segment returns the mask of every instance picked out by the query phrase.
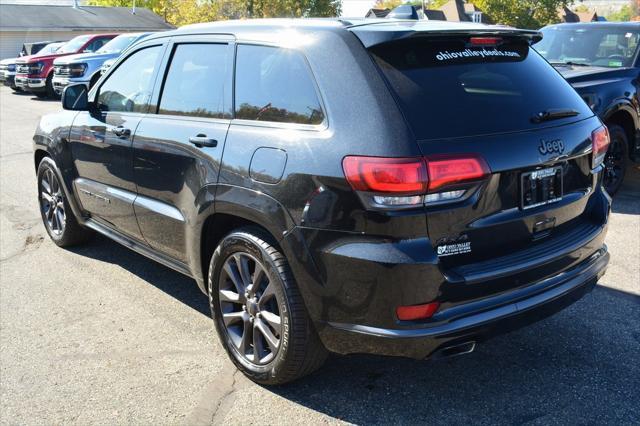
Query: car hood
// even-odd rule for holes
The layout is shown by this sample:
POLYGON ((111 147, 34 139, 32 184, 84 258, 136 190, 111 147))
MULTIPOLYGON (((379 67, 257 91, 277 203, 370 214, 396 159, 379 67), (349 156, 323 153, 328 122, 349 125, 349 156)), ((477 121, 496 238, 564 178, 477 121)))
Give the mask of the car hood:
POLYGON ((16 63, 16 62, 18 58, 8 58, 6 59, 0 60, 0 64, 12 64, 16 63))
POLYGON ((103 53, 99 54, 95 53, 83 53, 79 54, 75 54, 58 58, 54 62, 55 65, 63 65, 72 63, 85 62, 91 62, 96 61, 101 62, 118 56, 120 53, 103 53))
POLYGON ((22 64, 31 62, 51 60, 64 56, 69 56, 75 53, 63 53, 59 54, 36 55, 32 55, 20 57, 16 61, 17 64, 22 64))
POLYGON ((634 72, 634 68, 614 68, 594 66, 582 66, 560 65, 553 65, 557 70, 570 84, 576 88, 599 85, 614 82, 627 77, 629 74, 634 72))

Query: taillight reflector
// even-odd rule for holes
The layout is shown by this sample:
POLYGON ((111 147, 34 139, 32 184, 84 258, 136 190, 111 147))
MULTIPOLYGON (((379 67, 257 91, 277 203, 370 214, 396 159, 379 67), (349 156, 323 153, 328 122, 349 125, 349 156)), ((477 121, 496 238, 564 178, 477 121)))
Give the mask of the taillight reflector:
POLYGON ((463 156, 431 157, 427 158, 427 164, 429 180, 429 191, 432 192, 442 187, 453 184, 481 179, 489 174, 489 169, 486 163, 480 156, 467 154, 463 156))
POLYGON ((403 321, 407 321, 425 319, 431 318, 436 311, 438 310, 439 306, 439 302, 430 302, 432 303, 417 305, 405 306, 401 306, 397 307, 396 312, 398 319, 403 321))
POLYGON ((354 156, 346 156, 343 161, 343 169, 347 180, 354 190, 372 192, 402 194, 420 194, 426 192, 427 186, 427 172, 425 163, 422 158, 389 158, 354 156))

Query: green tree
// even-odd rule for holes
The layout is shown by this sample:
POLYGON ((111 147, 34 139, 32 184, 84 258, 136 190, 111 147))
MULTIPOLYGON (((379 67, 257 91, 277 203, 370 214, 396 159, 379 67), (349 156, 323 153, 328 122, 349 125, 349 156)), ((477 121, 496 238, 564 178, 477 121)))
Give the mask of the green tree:
POLYGON ((560 22, 559 9, 572 3, 572 0, 476 0, 472 2, 486 13, 495 23, 504 24, 522 28, 538 29, 545 25, 553 23, 560 22))
POLYGON ((631 5, 623 5, 620 10, 611 13, 606 16, 607 21, 629 21, 634 16, 631 5))
POLYGON ((374 8, 379 9, 393 9, 398 6, 404 3, 404 1, 400 0, 377 0, 374 6, 374 8))
MULTIPOLYGON (((338 16, 341 11, 342 0, 136 0, 136 6, 147 8, 164 17, 167 22, 177 26, 194 23, 233 19, 283 17, 325 17, 338 16)), ((134 0, 89 0, 89 5, 131 7, 134 0)))

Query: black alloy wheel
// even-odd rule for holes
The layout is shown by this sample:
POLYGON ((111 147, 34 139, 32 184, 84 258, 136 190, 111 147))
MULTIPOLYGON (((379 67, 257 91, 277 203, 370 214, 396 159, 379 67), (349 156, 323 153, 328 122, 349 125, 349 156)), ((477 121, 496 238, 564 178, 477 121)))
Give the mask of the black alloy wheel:
POLYGON ((223 238, 213 253, 209 264, 207 288, 212 316, 221 342, 235 366, 249 378, 257 383, 269 385, 282 384, 312 373, 324 363, 327 353, 315 330, 287 261, 271 235, 259 227, 247 226, 233 231, 223 238))
POLYGON ((263 365, 272 361, 277 354, 280 347, 282 328, 282 322, 278 306, 283 301, 278 299, 275 289, 276 284, 272 282, 261 263, 252 256, 246 253, 235 253, 225 261, 220 279, 219 292, 220 309, 225 329, 236 349, 246 360, 256 365, 263 365))

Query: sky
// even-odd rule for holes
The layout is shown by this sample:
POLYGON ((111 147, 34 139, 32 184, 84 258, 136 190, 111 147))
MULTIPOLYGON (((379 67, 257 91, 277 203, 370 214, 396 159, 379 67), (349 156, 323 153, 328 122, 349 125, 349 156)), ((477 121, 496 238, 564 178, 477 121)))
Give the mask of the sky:
POLYGON ((364 17, 367 12, 374 4, 376 0, 342 0, 342 11, 341 16, 346 17, 364 17))

